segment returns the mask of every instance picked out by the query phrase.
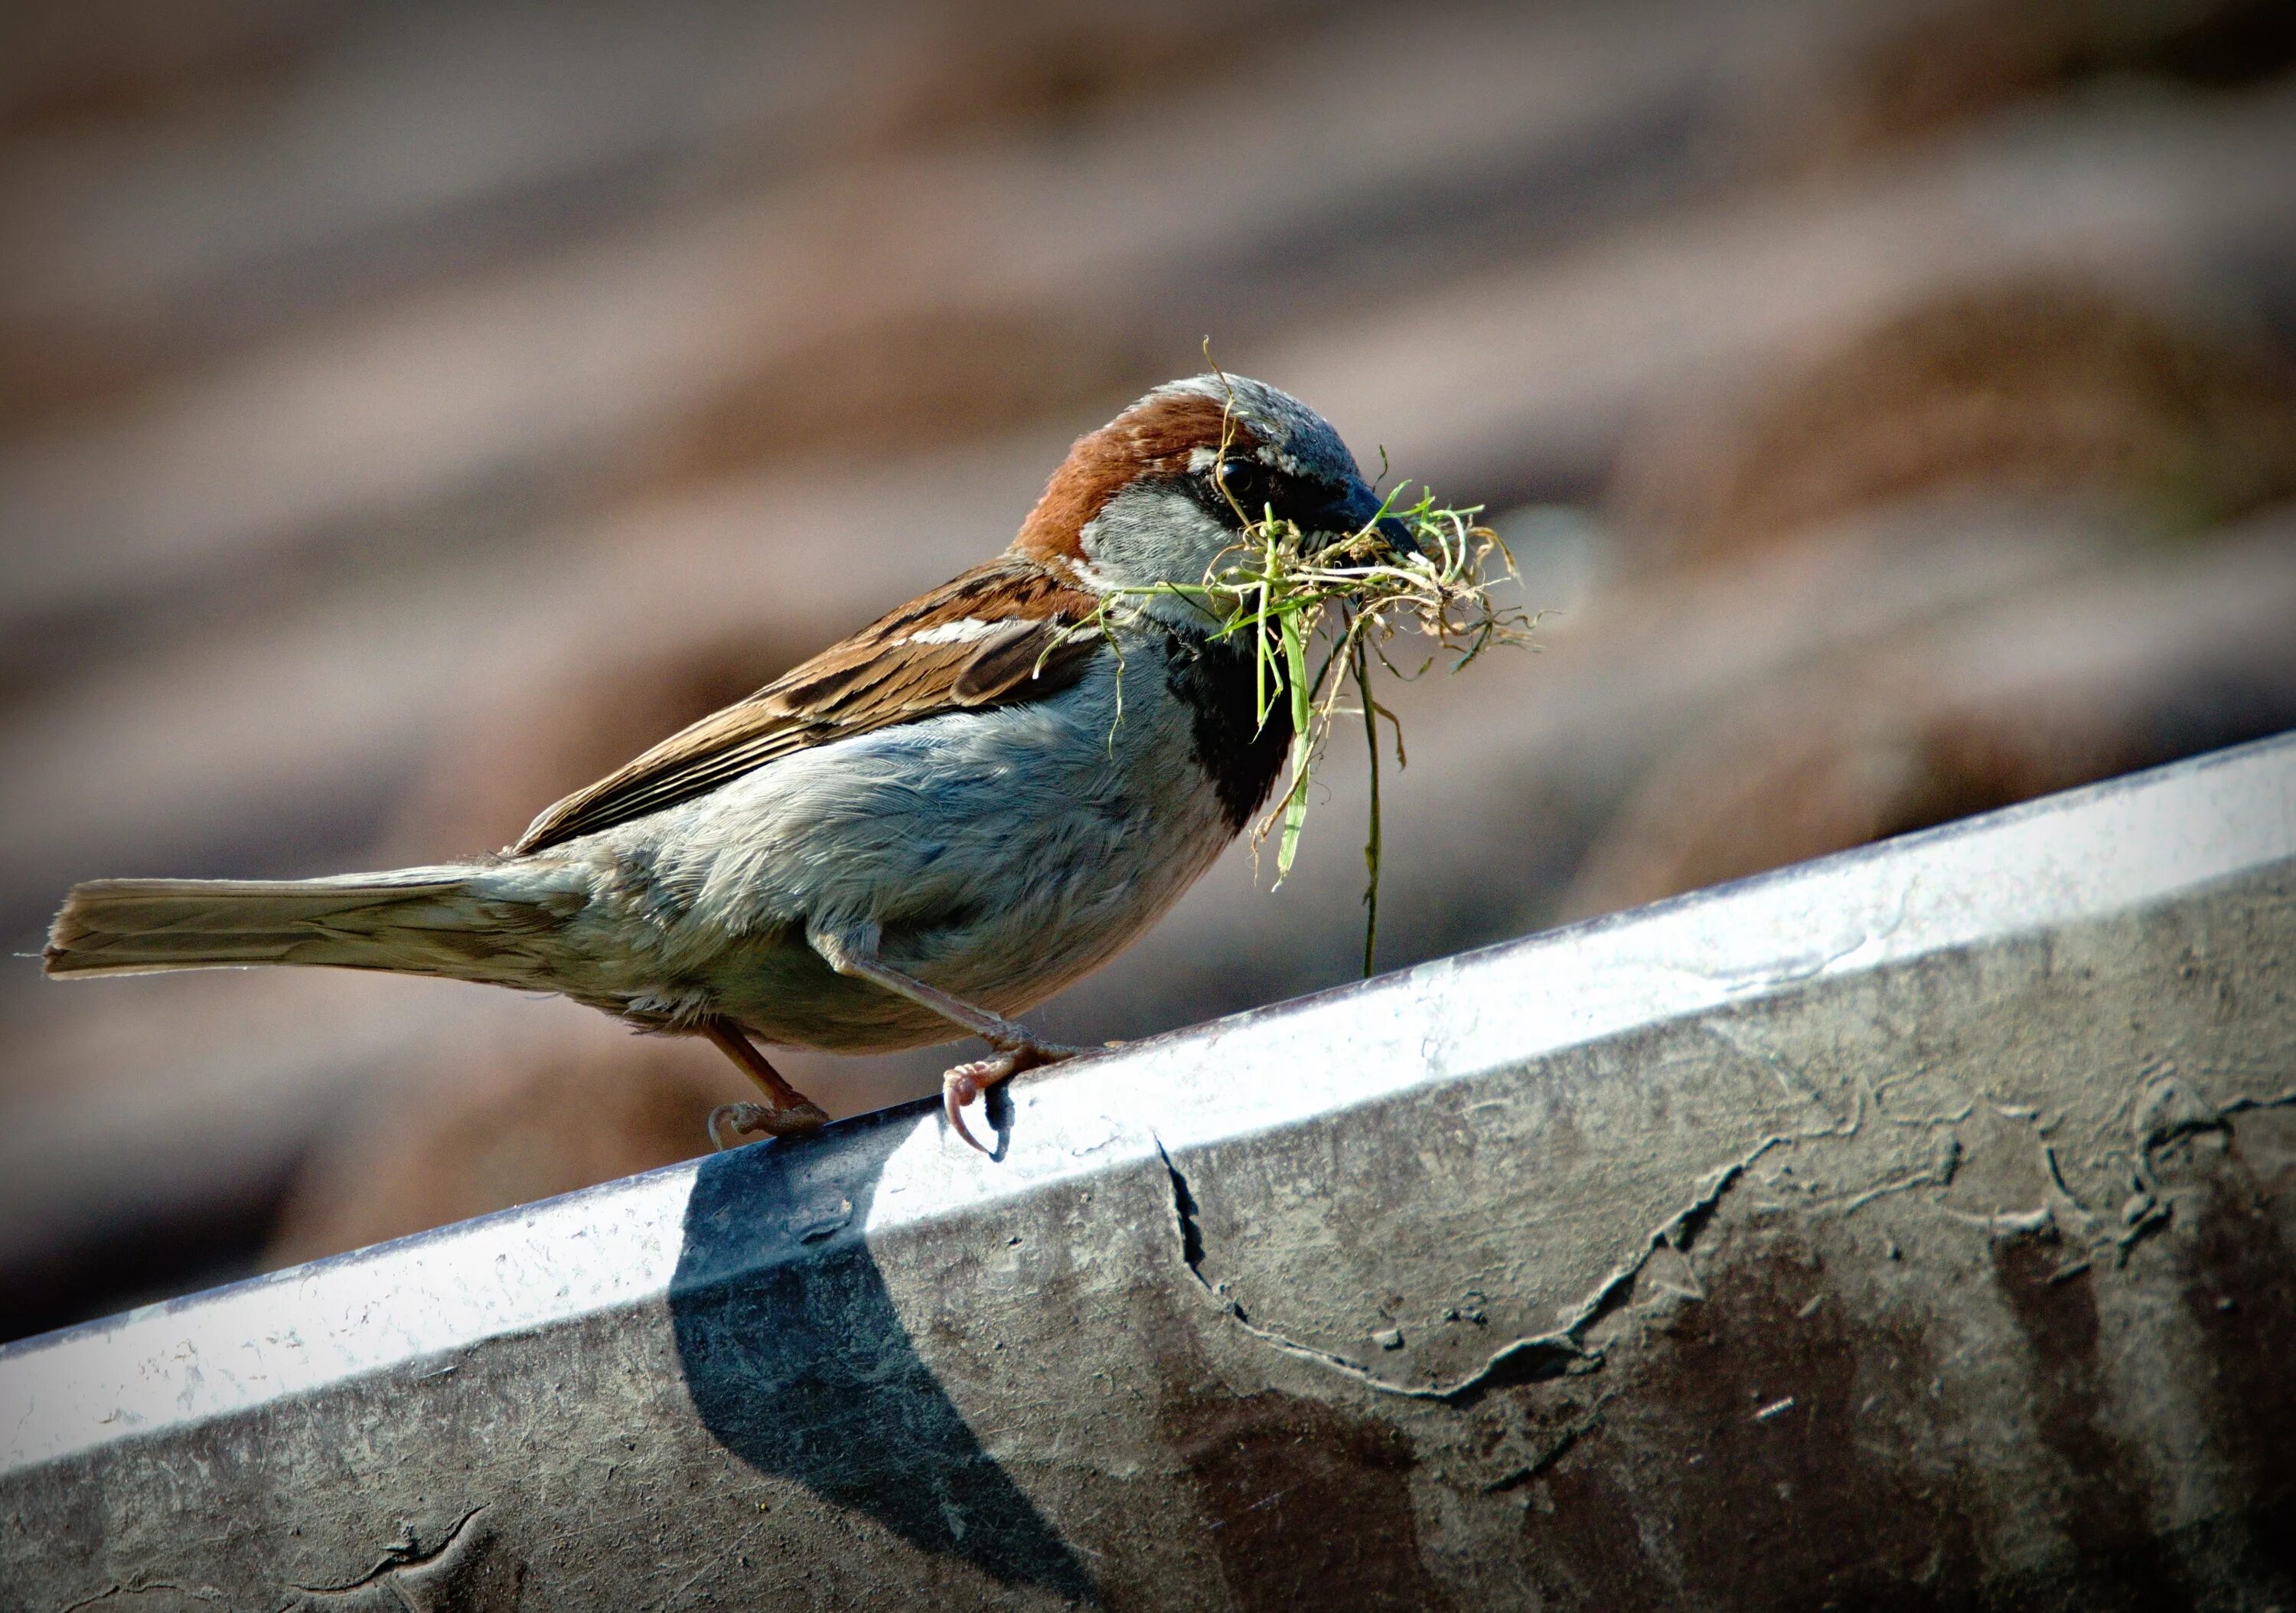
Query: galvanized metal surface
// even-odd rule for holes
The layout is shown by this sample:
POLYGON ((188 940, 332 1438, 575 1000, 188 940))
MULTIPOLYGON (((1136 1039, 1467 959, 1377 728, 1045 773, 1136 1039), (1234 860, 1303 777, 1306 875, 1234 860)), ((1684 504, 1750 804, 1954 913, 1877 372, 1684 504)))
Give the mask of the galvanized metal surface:
POLYGON ((1163 1039, 1019 1085, 996 1163, 955 1146, 931 1111, 891 1112, 796 1147, 761 1146, 0 1350, 0 1603, 42 1608, 1322 1607, 2296 1606, 2296 740, 2279 740, 1163 1039))

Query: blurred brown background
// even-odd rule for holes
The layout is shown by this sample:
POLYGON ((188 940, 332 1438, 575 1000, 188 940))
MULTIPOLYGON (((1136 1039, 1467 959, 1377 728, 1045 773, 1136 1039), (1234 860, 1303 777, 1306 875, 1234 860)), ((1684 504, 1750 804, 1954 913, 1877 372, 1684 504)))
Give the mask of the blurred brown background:
MULTIPOLYGON (((468 5, 235 0, 50 1, 0 20, 0 1337, 413 1230, 700 1152, 702 1113, 742 1084, 707 1047, 636 1041, 586 1009, 461 986, 310 972, 49 983, 30 955, 64 886, 99 874, 289 875, 439 859, 501 845, 553 797, 1005 541, 1070 438, 1214 351, 1324 410, 1363 456, 1492 509, 1520 557, 1544 646, 1404 693, 1410 770, 1390 780, 1382 965, 1395 967, 2296 724, 2296 11, 2279 0, 1647 0, 1480 9, 1292 4, 468 5)), ((1359 947, 1361 762, 1340 745, 1294 880, 1271 897, 1239 851, 1135 951, 1036 1016, 1055 1035, 1133 1036, 1348 979, 1359 947)), ((929 1091, 944 1057, 786 1064, 839 1114, 929 1091)))

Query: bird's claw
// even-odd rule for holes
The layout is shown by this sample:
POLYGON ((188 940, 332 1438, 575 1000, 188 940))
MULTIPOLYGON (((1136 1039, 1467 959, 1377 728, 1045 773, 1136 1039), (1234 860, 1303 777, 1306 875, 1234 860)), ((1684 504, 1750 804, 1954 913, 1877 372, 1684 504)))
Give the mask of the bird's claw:
POLYGON ((978 1140, 966 1124, 963 1111, 988 1090, 1018 1072, 1017 1052, 1001 1052, 989 1058, 967 1062, 947 1070, 943 1082, 944 1109, 952 1128, 967 1145, 986 1155, 993 1152, 978 1140))
POLYGON ((1072 1058, 1094 1049, 1037 1041, 1033 1039, 991 1041, 998 1050, 993 1057, 953 1066, 944 1074, 944 1110, 954 1131, 966 1143, 984 1154, 993 1153, 975 1138, 965 1123, 963 1110, 988 1090, 1025 1070, 1072 1058))
POLYGON ((747 1100, 718 1106, 708 1117, 708 1131, 714 1148, 720 1152, 743 1145, 739 1140, 743 1134, 763 1132, 778 1138, 803 1136, 826 1124, 829 1116, 810 1100, 777 1109, 747 1100), (729 1143, 723 1133, 729 1130, 737 1140, 729 1143))

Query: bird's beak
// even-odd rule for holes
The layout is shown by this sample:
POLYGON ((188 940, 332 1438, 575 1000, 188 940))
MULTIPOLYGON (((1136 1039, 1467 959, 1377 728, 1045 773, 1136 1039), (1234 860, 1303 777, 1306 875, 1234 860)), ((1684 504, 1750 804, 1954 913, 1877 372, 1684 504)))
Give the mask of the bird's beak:
POLYGON ((1399 517, 1391 514, 1380 518, 1377 523, 1379 530, 1399 556, 1409 557, 1423 553, 1410 524, 1399 517))
POLYGON ((1374 525, 1399 555, 1407 556, 1421 553, 1408 523, 1394 514, 1382 515, 1382 499, 1366 484, 1358 481, 1343 499, 1337 502, 1331 512, 1330 529, 1336 533, 1350 534, 1374 525))

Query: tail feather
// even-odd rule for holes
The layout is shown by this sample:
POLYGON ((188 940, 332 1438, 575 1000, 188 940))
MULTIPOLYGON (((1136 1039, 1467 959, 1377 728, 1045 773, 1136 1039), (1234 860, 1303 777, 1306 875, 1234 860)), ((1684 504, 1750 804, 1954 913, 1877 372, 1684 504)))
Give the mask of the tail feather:
POLYGON ((537 934, 555 927, 558 916, 545 905, 481 895, 472 884, 482 870, 468 868, 427 868, 299 881, 107 879, 76 885, 52 925, 43 962, 48 975, 121 974, 199 967, 266 965, 352 967, 521 984, 542 961, 531 946, 537 934))

